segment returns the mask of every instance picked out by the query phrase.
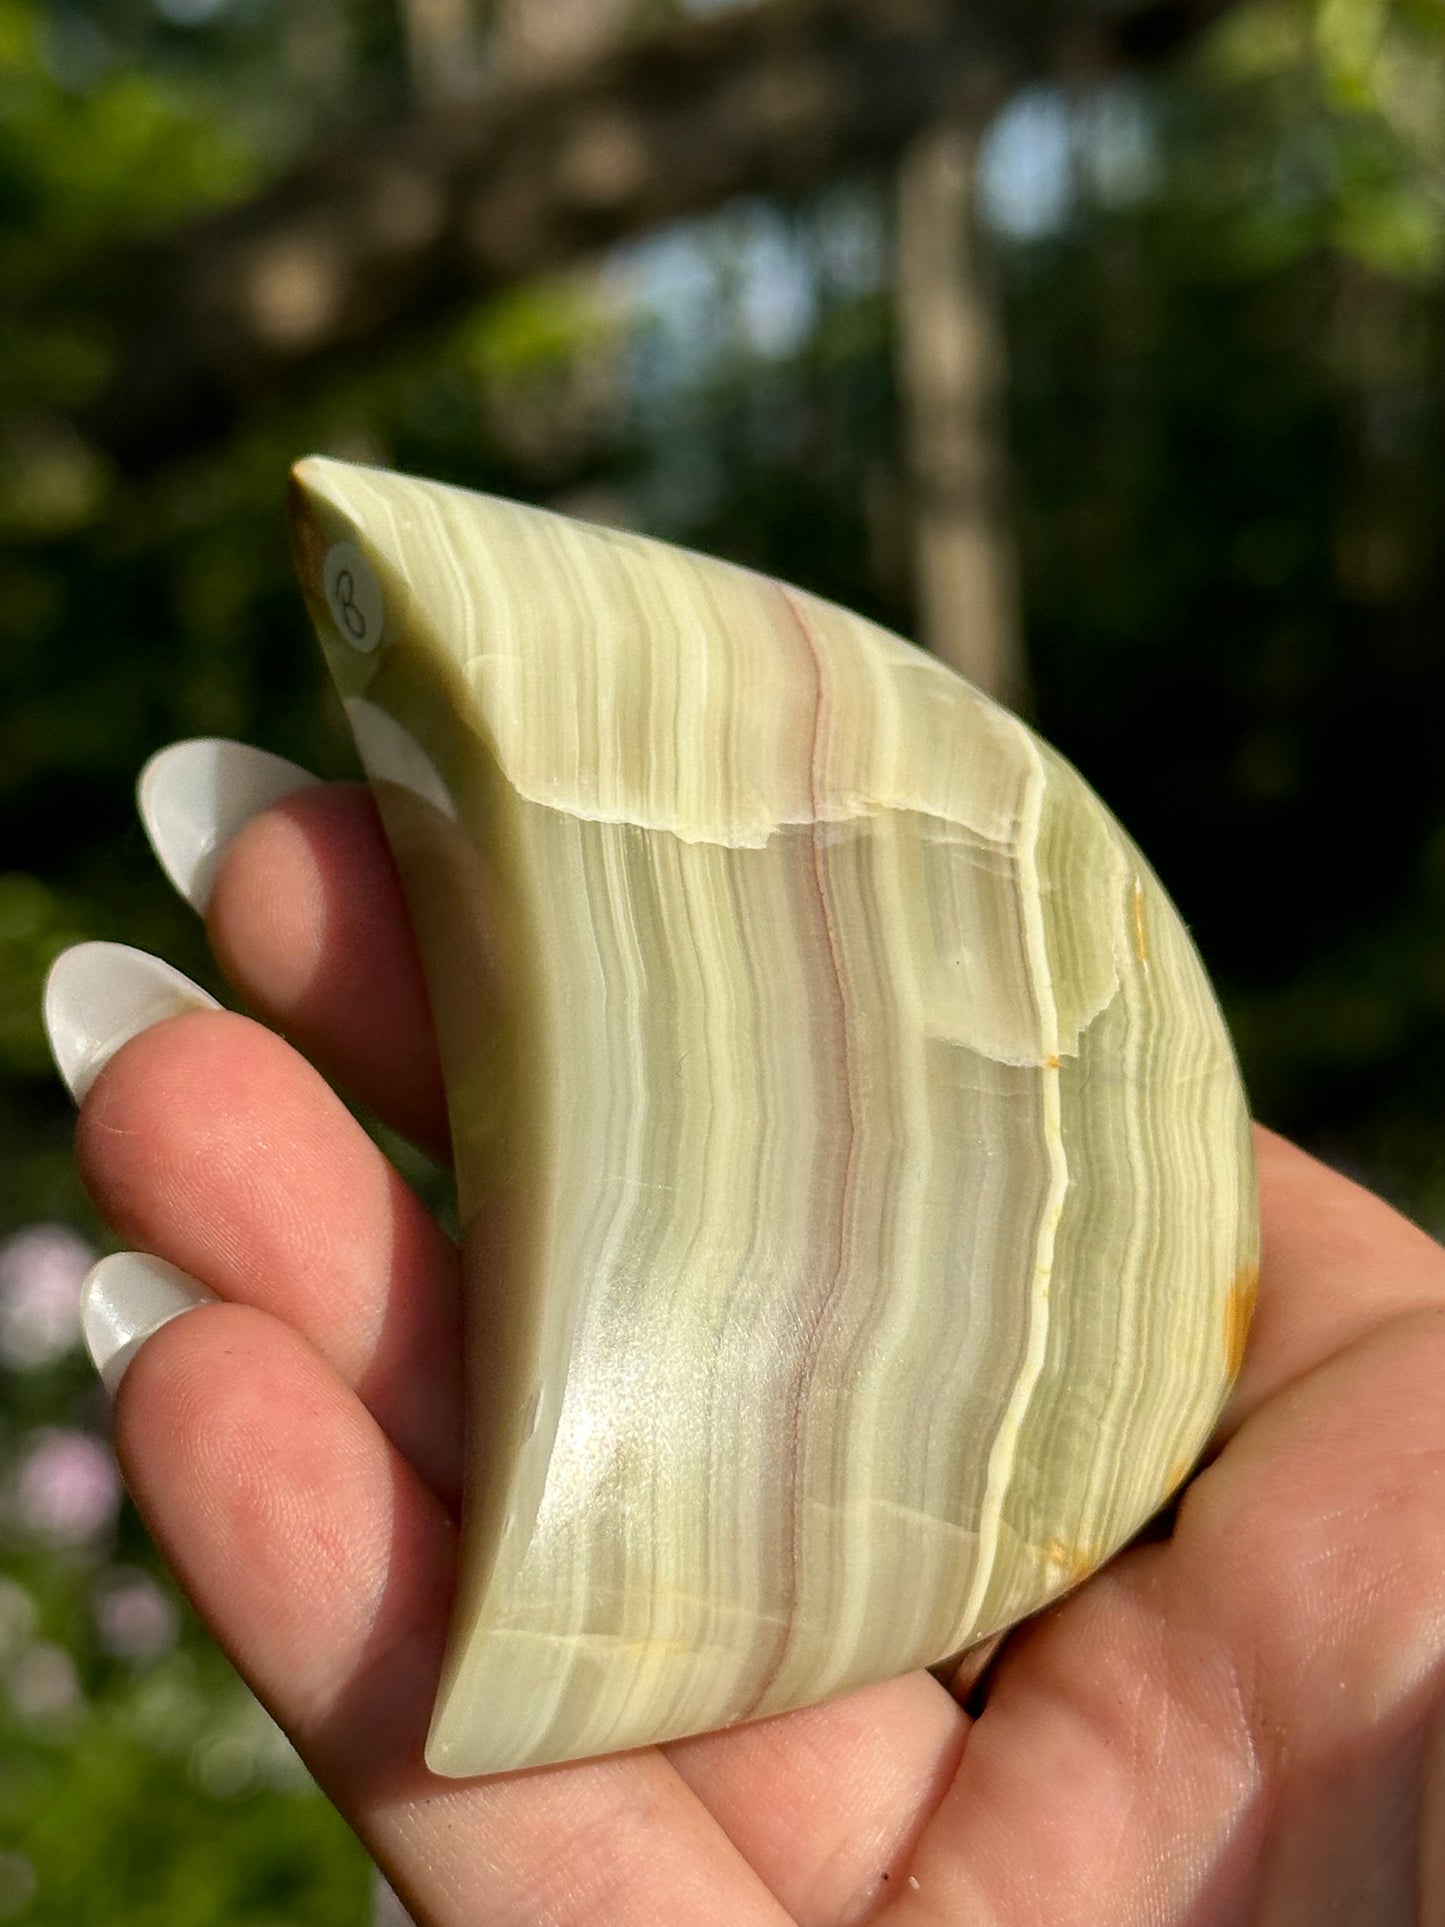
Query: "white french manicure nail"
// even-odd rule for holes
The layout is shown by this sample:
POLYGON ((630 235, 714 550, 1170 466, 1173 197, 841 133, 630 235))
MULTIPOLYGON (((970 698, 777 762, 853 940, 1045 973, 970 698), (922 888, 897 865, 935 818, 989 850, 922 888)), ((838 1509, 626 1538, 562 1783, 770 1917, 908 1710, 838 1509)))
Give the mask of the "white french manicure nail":
POLYGON ((78 1103, 82 1100, 107 1062, 124 1043, 159 1021, 188 1011, 220 1009, 215 999, 179 971, 148 952, 112 942, 86 942, 64 951, 52 966, 46 982, 43 1005, 44 1023, 57 1068, 78 1103))
POLYGON ((199 1305, 218 1302, 216 1296, 183 1271, 159 1258, 140 1253, 120 1252, 102 1259, 85 1278, 81 1296, 82 1329, 91 1358, 112 1398, 136 1351, 158 1328, 199 1305))
POLYGON ((320 780, 291 761, 246 744, 222 739, 194 739, 174 743, 154 754, 143 767, 136 790, 140 817, 158 861, 175 888, 196 910, 205 913, 220 857, 230 841, 254 817, 296 792, 317 785, 320 780))

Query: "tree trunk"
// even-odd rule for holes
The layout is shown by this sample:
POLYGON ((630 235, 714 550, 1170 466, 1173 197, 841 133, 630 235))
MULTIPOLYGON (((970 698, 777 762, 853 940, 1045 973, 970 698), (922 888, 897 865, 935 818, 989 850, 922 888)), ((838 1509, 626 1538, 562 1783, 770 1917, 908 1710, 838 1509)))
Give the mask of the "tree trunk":
POLYGON ((975 212, 978 127, 951 120, 923 131, 906 151, 899 171, 896 284, 898 358, 907 468, 911 492, 915 586, 922 641, 978 686, 1013 708, 1026 701, 1027 679, 1019 609, 1016 555, 1005 507, 1004 347, 995 291, 975 212))

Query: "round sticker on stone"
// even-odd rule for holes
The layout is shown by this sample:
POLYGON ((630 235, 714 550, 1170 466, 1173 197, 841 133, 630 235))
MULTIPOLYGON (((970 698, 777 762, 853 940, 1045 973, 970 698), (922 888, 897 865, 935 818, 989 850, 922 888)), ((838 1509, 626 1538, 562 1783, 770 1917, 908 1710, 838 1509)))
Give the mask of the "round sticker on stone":
POLYGON ((323 586, 331 616, 343 636, 358 650, 369 652, 377 647, 382 638, 384 610, 380 587, 370 567, 357 545, 347 540, 332 545, 326 554, 323 566, 323 586))

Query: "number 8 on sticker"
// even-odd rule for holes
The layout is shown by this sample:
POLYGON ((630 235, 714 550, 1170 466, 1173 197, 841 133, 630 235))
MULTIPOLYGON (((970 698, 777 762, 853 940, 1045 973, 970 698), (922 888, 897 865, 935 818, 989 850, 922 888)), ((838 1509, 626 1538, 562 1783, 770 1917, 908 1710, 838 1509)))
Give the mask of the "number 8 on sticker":
POLYGON ((383 638, 383 605, 380 587, 367 561, 354 543, 342 540, 327 551, 323 567, 323 583, 326 600, 333 621, 344 638, 360 651, 371 652, 383 638))

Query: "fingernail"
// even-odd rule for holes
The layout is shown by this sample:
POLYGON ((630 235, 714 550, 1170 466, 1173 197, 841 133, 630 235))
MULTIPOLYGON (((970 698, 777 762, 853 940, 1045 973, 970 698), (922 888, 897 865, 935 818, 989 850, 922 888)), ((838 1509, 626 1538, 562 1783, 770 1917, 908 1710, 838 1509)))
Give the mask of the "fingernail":
POLYGON ((137 1349, 156 1331, 182 1313, 203 1304, 219 1302, 214 1294, 184 1272, 158 1257, 122 1251, 102 1259, 88 1274, 81 1291, 82 1328, 89 1353, 112 1398, 137 1349))
POLYGON ((159 958, 129 946, 107 942, 87 942, 68 949, 53 963, 46 982, 43 1005, 44 1023, 57 1068, 77 1102, 82 1100, 107 1062, 124 1043, 159 1021, 189 1011, 221 1008, 206 991, 159 958))
POLYGON ((319 779, 291 761, 246 744, 222 739, 194 739, 174 743, 154 754, 143 768, 137 786, 137 801, 142 822, 160 865, 179 893, 198 911, 205 912, 222 852, 248 821, 288 796, 319 783, 319 779))

